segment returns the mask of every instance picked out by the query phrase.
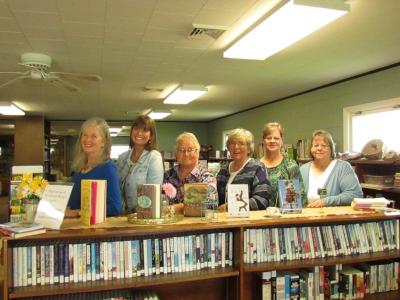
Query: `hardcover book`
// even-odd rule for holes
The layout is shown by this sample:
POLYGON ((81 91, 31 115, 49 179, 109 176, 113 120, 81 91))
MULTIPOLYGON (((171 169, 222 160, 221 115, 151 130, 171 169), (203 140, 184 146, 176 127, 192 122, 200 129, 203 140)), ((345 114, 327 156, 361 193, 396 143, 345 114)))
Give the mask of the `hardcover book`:
POLYGON ((156 219, 161 217, 161 188, 160 184, 142 184, 138 186, 137 193, 138 198, 137 217, 139 219, 156 219))
POLYGON ((228 215, 234 217, 248 217, 250 209, 249 204, 249 193, 247 184, 227 184, 227 195, 228 215))
POLYGON ((83 224, 87 225, 91 225, 100 223, 105 222, 106 218, 106 209, 107 187, 107 180, 81 180, 81 220, 83 224))
POLYGON ((302 199, 300 183, 298 179, 291 179, 289 180, 278 180, 279 199, 280 203, 280 208, 282 213, 301 213, 302 209, 302 199))
POLYGON ((207 199, 208 187, 207 183, 190 183, 184 185, 184 215, 191 217, 202 217, 202 205, 203 201, 207 199))

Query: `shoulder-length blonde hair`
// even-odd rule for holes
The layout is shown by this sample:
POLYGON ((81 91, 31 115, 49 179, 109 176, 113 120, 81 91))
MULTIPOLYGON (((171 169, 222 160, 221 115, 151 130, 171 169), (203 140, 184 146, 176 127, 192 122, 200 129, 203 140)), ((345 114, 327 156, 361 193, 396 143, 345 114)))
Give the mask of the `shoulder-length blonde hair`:
POLYGON ((81 141, 82 135, 85 130, 90 127, 95 127, 98 129, 103 141, 104 146, 102 148, 102 152, 99 158, 98 164, 102 163, 110 159, 111 145, 111 139, 109 130, 109 126, 105 120, 101 118, 94 117, 87 120, 83 123, 81 127, 79 136, 77 141, 75 145, 75 156, 72 165, 72 170, 76 172, 80 172, 81 170, 87 162, 88 159, 86 154, 84 153, 82 148, 81 141))
POLYGON ((155 122, 153 119, 146 115, 140 115, 133 121, 130 132, 130 147, 131 149, 134 145, 132 141, 132 132, 134 128, 142 128, 143 130, 150 131, 150 138, 148 142, 145 146, 145 149, 149 151, 153 150, 157 150, 157 135, 155 122))

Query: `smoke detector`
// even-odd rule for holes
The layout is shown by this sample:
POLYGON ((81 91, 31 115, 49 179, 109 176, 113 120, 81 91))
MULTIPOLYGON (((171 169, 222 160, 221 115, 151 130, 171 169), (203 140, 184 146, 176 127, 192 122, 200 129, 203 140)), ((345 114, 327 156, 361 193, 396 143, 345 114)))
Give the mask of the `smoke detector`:
POLYGON ((211 38, 215 40, 220 37, 223 33, 229 29, 229 27, 225 26, 214 25, 200 24, 193 24, 193 28, 188 37, 190 39, 207 39, 211 38))

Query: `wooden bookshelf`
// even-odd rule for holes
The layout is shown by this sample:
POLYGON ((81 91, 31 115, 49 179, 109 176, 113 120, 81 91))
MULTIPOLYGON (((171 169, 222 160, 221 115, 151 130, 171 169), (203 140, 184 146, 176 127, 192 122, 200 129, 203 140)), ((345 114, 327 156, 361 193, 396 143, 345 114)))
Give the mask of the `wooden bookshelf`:
POLYGON ((377 197, 382 196, 390 200, 395 200, 395 208, 400 208, 400 187, 388 186, 369 184, 365 183, 365 175, 386 176, 394 176, 395 172, 400 172, 400 160, 371 160, 362 159, 358 160, 350 161, 350 162, 354 167, 364 192, 364 196, 377 197))
MULTIPOLYGON (((6 238, 2 240, 3 252, 2 261, 5 269, 4 286, 2 293, 3 299, 18 299, 26 297, 65 295, 80 293, 87 293, 90 298, 90 292, 126 289, 140 290, 147 289, 154 290, 163 299, 193 299, 197 300, 238 299, 244 300, 257 299, 261 287, 260 272, 275 270, 296 270, 319 266, 328 266, 337 264, 356 265, 360 263, 400 259, 400 249, 353 255, 308 259, 301 259, 286 261, 257 263, 253 264, 244 262, 244 234, 247 229, 286 227, 315 226, 355 223, 362 223, 389 220, 395 218, 379 213, 352 213, 351 208, 327 208, 323 211, 304 208, 303 215, 284 216, 278 219, 266 218, 263 211, 251 212, 249 218, 229 218, 224 214, 218 214, 217 222, 208 223, 198 218, 187 218, 175 224, 155 225, 135 225, 126 222, 126 217, 110 218, 105 224, 101 224, 88 228, 83 228, 78 220, 65 220, 61 231, 49 231, 43 234, 17 239, 6 238), (29 244, 35 244, 86 241, 106 241, 118 239, 139 239, 153 237, 159 238, 213 232, 233 232, 233 262, 232 266, 222 268, 206 269, 178 273, 136 277, 121 279, 91 281, 85 282, 30 286, 12 288, 12 248, 18 246, 29 244)), ((365 299, 386 299, 391 300, 398 299, 399 291, 368 295, 365 299)))

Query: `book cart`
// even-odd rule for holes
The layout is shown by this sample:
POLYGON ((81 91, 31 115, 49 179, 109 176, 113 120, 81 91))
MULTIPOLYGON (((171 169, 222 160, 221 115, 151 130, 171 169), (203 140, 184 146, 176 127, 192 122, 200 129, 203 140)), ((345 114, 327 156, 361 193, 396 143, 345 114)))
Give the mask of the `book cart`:
MULTIPOLYGON (((314 209, 311 215, 309 209, 304 209, 301 217, 297 216, 277 218, 265 218, 265 211, 251 212, 249 218, 229 218, 221 214, 216 222, 208 223, 198 218, 187 218, 175 224, 138 226, 127 223, 125 218, 110 218, 104 227, 97 225, 87 228, 75 228, 78 226, 65 226, 59 231, 49 231, 44 234, 18 239, 2 239, 2 263, 6 274, 2 291, 3 299, 21 299, 27 297, 66 295, 85 293, 89 297, 92 292, 127 289, 136 290, 154 290, 161 299, 250 299, 261 299, 261 282, 259 273, 272 270, 296 270, 319 266, 329 266, 337 264, 349 265, 386 260, 398 260, 400 256, 398 219, 378 213, 353 213, 349 207, 314 209), (226 261, 224 268, 215 263, 214 268, 207 267, 194 270, 155 275, 126 278, 80 282, 58 283, 32 286, 13 287, 14 273, 13 267, 15 248, 30 245, 52 245, 74 243, 108 242, 115 240, 131 240, 160 239, 211 234, 215 236, 224 232, 226 237, 231 236, 231 250, 225 249, 222 256, 228 260, 230 250, 232 262, 230 266, 226 261), (375 223, 392 222, 395 247, 384 251, 372 250, 367 253, 347 255, 338 255, 321 258, 294 259, 266 262, 254 260, 250 263, 247 254, 249 242, 246 236, 248 230, 331 226, 353 224, 375 223)), ((398 291, 367 295, 365 299, 399 299, 400 295, 398 291)), ((221 259, 216 247, 214 261, 221 259)), ((257 244, 254 239, 251 244, 257 244)), ((287 239, 286 235, 281 237, 287 239)))

